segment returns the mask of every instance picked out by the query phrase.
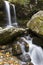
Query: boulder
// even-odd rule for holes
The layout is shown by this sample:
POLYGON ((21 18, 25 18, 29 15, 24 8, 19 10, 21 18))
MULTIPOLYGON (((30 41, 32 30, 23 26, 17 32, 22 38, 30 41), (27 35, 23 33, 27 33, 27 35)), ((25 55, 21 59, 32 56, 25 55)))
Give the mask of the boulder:
POLYGON ((2 43, 7 44, 9 42, 10 42, 15 39, 15 37, 19 36, 20 35, 25 32, 25 29, 21 28, 16 28, 12 26, 10 26, 5 28, 1 30, 0 31, 0 44, 4 44, 2 43))
POLYGON ((14 44, 12 47, 12 51, 13 55, 18 55, 22 54, 22 52, 20 44, 14 44))
POLYGON ((29 47, 28 43, 26 43, 24 44, 25 48, 25 51, 28 52, 29 52, 29 47))
POLYGON ((28 23, 27 22, 27 26, 29 29, 30 30, 36 34, 38 36, 43 39, 43 11, 40 11, 38 12, 32 16, 32 17, 28 23))
POLYGON ((25 55, 21 54, 23 55, 18 56, 19 59, 24 62, 29 62, 30 64, 31 60, 31 59, 30 55, 26 54, 25 55))

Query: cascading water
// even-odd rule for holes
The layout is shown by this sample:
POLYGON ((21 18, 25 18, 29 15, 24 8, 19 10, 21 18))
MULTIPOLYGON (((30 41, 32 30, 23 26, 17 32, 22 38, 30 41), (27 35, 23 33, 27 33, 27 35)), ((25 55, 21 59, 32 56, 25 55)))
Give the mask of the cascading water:
POLYGON ((28 54, 29 54, 32 60, 30 61, 34 63, 34 65, 43 65, 43 52, 42 48, 37 46, 32 43, 32 38, 31 40, 29 36, 26 36, 26 39, 25 37, 21 37, 21 38, 24 42, 28 43, 29 47, 29 52, 25 52, 25 50, 23 44, 25 43, 22 42, 21 46, 23 54, 23 55, 28 54))
POLYGON ((8 2, 9 1, 3 1, 5 2, 6 10, 7 14, 6 12, 8 20, 8 22, 7 27, 12 26, 18 27, 18 24, 16 20, 16 14, 15 5, 8 2), (12 6, 12 10, 10 6, 10 4, 12 6), (13 14, 12 12, 13 10, 13 14))
POLYGON ((11 20, 10 9, 10 5, 8 1, 4 1, 6 8, 6 12, 8 19, 8 25, 11 26, 11 20))
POLYGON ((17 27, 18 25, 16 17, 16 14, 15 5, 12 4, 14 12, 14 18, 13 16, 14 20, 14 22, 15 23, 11 24, 17 27))

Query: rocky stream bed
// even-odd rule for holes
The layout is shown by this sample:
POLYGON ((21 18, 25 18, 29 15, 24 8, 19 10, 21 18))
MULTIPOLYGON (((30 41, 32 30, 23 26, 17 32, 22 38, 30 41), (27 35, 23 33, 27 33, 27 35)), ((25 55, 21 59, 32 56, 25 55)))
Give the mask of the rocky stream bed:
MULTIPOLYGON (((3 4, 3 1, 4 0, 0 1, 0 65, 43 65, 43 10, 37 9, 37 5, 39 5, 37 3, 33 4, 35 3, 32 4, 33 3, 28 4, 28 7, 22 5, 22 7, 18 2, 17 6, 15 2, 15 4, 17 9, 16 10, 15 12, 15 8, 14 4, 12 4, 6 1, 5 0, 3 4), (20 17, 21 21, 22 20, 26 19, 25 18, 27 19, 28 17, 28 20, 25 21, 29 21, 25 23, 22 22, 24 21, 21 22, 24 24, 21 25, 21 23, 19 23, 21 26, 21 27, 17 25, 18 23, 17 22, 14 23, 13 21, 13 24, 12 23, 12 19, 14 21, 14 20, 13 16, 15 16, 11 14, 12 12, 10 14, 10 6, 12 10, 13 11, 16 13, 17 13, 18 21, 20 17), (7 9, 8 19, 8 24, 9 22, 8 26, 5 21, 7 19, 3 17, 7 17, 5 15, 4 7, 5 8, 4 6, 6 5, 6 9, 7 7, 6 11, 7 9), (5 26, 3 27, 2 21, 4 24, 5 22, 5 26), (35 5, 36 9, 33 11, 35 5), (19 4, 20 7, 19 8, 17 7, 19 4), (16 25, 17 26, 12 25, 14 24, 16 23, 16 25), (32 7, 31 9, 30 4, 32 7), (5 4, 5 5, 1 5, 4 4, 5 4), (29 11, 28 9, 29 6, 29 11), (40 12, 37 12, 38 11, 40 12), (25 27, 24 25, 25 24, 25 27)), ((15 18, 16 20, 16 17, 15 18)))

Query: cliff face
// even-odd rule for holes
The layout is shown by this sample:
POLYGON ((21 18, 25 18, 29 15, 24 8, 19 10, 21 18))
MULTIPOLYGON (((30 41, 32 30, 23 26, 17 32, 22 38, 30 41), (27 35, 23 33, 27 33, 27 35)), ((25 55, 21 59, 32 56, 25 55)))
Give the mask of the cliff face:
POLYGON ((5 5, 3 1, 0 1, 0 26, 3 26, 1 27, 5 26, 6 22, 6 16, 5 5))

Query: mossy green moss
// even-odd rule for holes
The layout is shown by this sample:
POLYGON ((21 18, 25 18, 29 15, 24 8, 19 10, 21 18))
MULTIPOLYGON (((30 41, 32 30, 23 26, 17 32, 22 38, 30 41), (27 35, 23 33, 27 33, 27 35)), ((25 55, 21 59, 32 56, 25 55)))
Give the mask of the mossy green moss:
POLYGON ((32 16, 31 20, 27 23, 27 27, 33 31, 41 35, 43 35, 43 13, 39 11, 39 12, 32 16))

